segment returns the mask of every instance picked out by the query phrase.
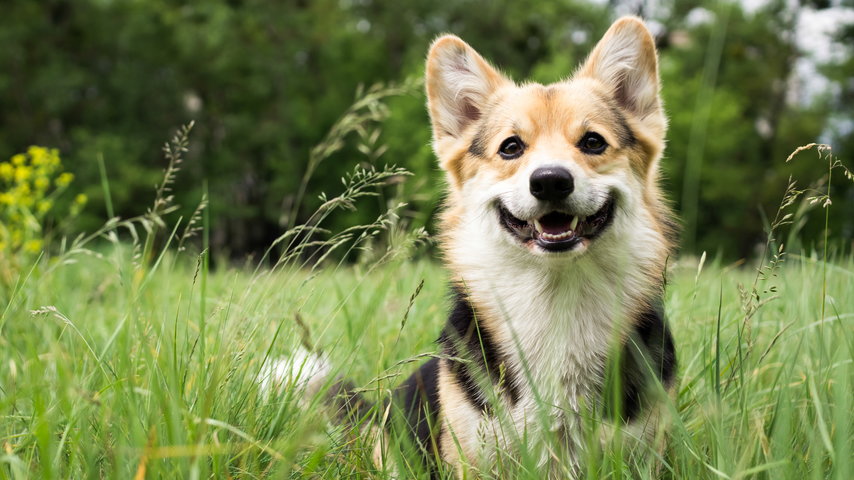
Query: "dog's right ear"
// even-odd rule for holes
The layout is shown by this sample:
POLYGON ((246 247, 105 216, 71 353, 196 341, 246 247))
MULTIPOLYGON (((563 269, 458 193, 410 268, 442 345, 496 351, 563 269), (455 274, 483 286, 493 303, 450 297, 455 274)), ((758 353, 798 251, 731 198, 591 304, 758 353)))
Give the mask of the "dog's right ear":
POLYGON ((459 38, 453 35, 445 35, 435 40, 429 52, 426 67, 426 87, 430 116, 432 120, 434 147, 437 153, 443 150, 442 145, 458 139, 472 123, 479 119, 492 94, 501 86, 509 81, 491 66, 472 48, 459 38))

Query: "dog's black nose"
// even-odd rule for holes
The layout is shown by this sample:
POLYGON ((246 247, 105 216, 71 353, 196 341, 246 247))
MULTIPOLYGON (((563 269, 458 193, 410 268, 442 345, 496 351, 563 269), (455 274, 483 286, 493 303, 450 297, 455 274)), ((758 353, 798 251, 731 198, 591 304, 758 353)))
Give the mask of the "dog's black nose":
POLYGON ((559 167, 542 167, 537 169, 531 174, 530 181, 530 193, 538 199, 546 201, 557 201, 565 199, 574 189, 574 184, 573 177, 567 169, 559 167))

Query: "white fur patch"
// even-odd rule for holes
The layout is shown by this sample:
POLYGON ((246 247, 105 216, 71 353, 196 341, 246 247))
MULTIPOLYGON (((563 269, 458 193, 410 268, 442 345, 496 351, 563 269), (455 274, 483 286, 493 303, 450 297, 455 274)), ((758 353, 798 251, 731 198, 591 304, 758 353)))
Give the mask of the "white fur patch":
POLYGON ((268 360, 261 369, 257 379, 262 394, 266 396, 281 393, 293 389, 299 390, 307 397, 315 395, 329 379, 331 371, 331 366, 326 357, 320 354, 312 353, 303 348, 299 348, 289 357, 281 357, 268 360))

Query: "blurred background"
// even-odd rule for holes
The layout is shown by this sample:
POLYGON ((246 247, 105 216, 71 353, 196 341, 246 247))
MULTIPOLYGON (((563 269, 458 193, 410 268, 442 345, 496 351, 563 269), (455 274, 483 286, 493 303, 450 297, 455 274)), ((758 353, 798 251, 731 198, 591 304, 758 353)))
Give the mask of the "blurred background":
MULTIPOLYGON (((682 253, 706 252, 732 259, 754 256, 792 175, 802 187, 826 191, 829 179, 834 202, 828 210, 831 248, 850 251, 854 234, 854 187, 840 175, 827 179, 828 163, 811 151, 785 163, 793 148, 816 141, 832 145, 834 154, 851 168, 854 142, 854 1, 778 1, 746 0, 739 2, 516 0, 511 2, 400 0, 208 0, 200 3, 168 0, 3 0, 0 17, 0 157, 3 161, 35 144, 58 149, 67 170, 76 174, 73 191, 90 199, 74 229, 96 229, 108 216, 99 164, 102 158, 116 215, 127 217, 146 210, 166 164, 160 147, 178 127, 194 119, 189 151, 173 191, 188 218, 207 188, 210 200, 210 240, 215 252, 237 258, 262 251, 289 227, 305 222, 320 203, 321 191, 333 196, 342 190, 341 178, 358 166, 395 164, 412 172, 359 203, 357 209, 336 211, 325 225, 334 230, 372 221, 393 204, 407 202, 396 221, 407 228, 433 229, 434 214, 442 197, 443 181, 430 148, 430 129, 419 79, 428 45, 436 35, 447 31, 459 35, 513 78, 552 82, 568 76, 618 15, 639 14, 648 20, 660 50, 663 94, 671 126, 663 165, 665 187, 683 223, 682 253), (321 155, 316 148, 362 93, 379 82, 393 90, 375 90, 387 109, 371 107, 369 118, 346 135, 348 141, 321 155), (311 158, 318 161, 307 176, 311 158)), ((786 236, 787 248, 823 248, 824 209, 801 204, 786 236)))

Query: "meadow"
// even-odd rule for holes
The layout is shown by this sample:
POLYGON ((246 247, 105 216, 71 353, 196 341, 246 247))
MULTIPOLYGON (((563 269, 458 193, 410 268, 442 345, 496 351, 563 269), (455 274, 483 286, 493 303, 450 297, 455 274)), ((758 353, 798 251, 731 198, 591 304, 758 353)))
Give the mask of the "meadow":
MULTIPOLYGON (((448 288, 446 274, 434 260, 409 260, 404 244, 396 254, 373 255, 374 260, 314 268, 292 262, 261 268, 251 265, 208 268, 206 255, 166 249, 147 260, 123 242, 34 266, 23 273, 3 307, 0 336, 0 478, 391 478, 392 473, 371 466, 371 435, 352 435, 333 423, 319 399, 303 399, 291 389, 268 396, 259 390, 259 375, 266 360, 289 354, 301 345, 320 346, 331 360, 336 373, 350 377, 371 396, 381 396, 437 349, 434 342, 446 315, 448 288)), ((677 344, 681 380, 675 400, 669 405, 674 419, 666 450, 637 458, 617 448, 591 446, 585 465, 585 478, 852 478, 853 392, 854 379, 854 260, 849 256, 826 262, 819 256, 790 256, 760 265, 728 265, 712 259, 682 258, 670 265, 666 303, 677 344)), ((484 478, 541 478, 541 474, 524 454, 484 478)), ((395 453, 396 443, 388 456, 401 479, 425 476, 409 458, 395 453)))
MULTIPOLYGON (((383 468, 373 464, 374 426, 389 421, 381 407, 360 418, 356 428, 336 422, 320 395, 306 396, 296 384, 264 389, 269 364, 304 348, 327 356, 336 375, 347 377, 378 405, 422 362, 439 351, 436 342, 450 306, 448 277, 431 236, 445 187, 432 150, 422 83, 424 55, 436 35, 456 32, 515 78, 552 82, 570 73, 618 13, 638 13, 655 25, 669 129, 662 181, 681 223, 680 253, 667 264, 665 308, 676 341, 679 383, 664 409, 672 421, 666 443, 629 451, 619 442, 602 443, 599 416, 584 417, 588 435, 579 478, 753 479, 854 479, 854 175, 848 167, 854 148, 851 101, 854 96, 854 18, 847 2, 486 2, 473 9, 469 1, 320 0, 313 2, 77 2, 7 2, 0 17, 0 85, 0 173, 0 479, 429 478, 402 439, 392 437, 383 468), (165 162, 156 161, 163 132, 190 121, 164 146, 165 162), (818 33, 819 17, 834 17, 838 30, 818 33), (820 140, 835 147, 812 144, 793 162, 792 148, 820 140), (803 77, 804 60, 816 71, 803 77)), ((544 479, 535 448, 520 440, 512 452, 500 452, 493 470, 471 473, 485 479, 544 479)), ((559 458, 559 437, 545 440, 559 458)))
MULTIPOLYGON (((144 213, 123 218, 113 212, 111 180, 101 158, 101 186, 109 219, 93 232, 63 235, 88 202, 84 194, 62 203, 62 194, 74 182, 55 149, 33 147, 0 164, 0 428, 0 479, 46 478, 429 478, 403 438, 391 437, 383 467, 373 465, 374 427, 391 421, 383 408, 374 408, 354 426, 337 423, 320 395, 307 395, 295 384, 264 388, 269 364, 303 348, 324 354, 332 364, 332 375, 350 378, 377 405, 426 358, 439 354, 436 341, 448 309, 449 284, 429 234, 400 217, 406 198, 386 193, 411 173, 403 168, 360 164, 343 177, 336 196, 320 195, 320 207, 304 223, 285 230, 263 255, 236 260, 211 250, 211 220, 207 191, 189 216, 180 216, 173 189, 189 146, 190 122, 165 145, 166 168, 144 213), (378 199, 386 210, 371 222, 337 230, 327 227, 331 214, 378 199)), ((764 220, 768 237, 751 260, 728 261, 724 255, 674 256, 667 269, 665 308, 676 340, 680 381, 664 410, 672 421, 666 443, 629 451, 621 442, 600 442, 605 426, 597 415, 584 416, 586 439, 580 478, 771 478, 850 479, 854 473, 854 399, 854 261, 842 238, 831 238, 829 178, 854 179, 854 175, 825 146, 811 145, 799 150, 817 150, 827 178, 801 190, 791 178, 776 214, 764 220), (824 221, 824 237, 806 244, 801 229, 809 217, 824 221)), ((524 434, 511 451, 500 451, 492 470, 468 472, 478 478, 544 478, 536 446, 526 444, 524 434)), ((316 148, 303 185, 323 160, 342 147, 347 132, 358 132, 372 119, 348 112, 316 148)), ((561 462, 560 437, 545 439, 567 478, 574 468, 561 462)), ((452 472, 439 468, 441 477, 452 478, 452 472)))

